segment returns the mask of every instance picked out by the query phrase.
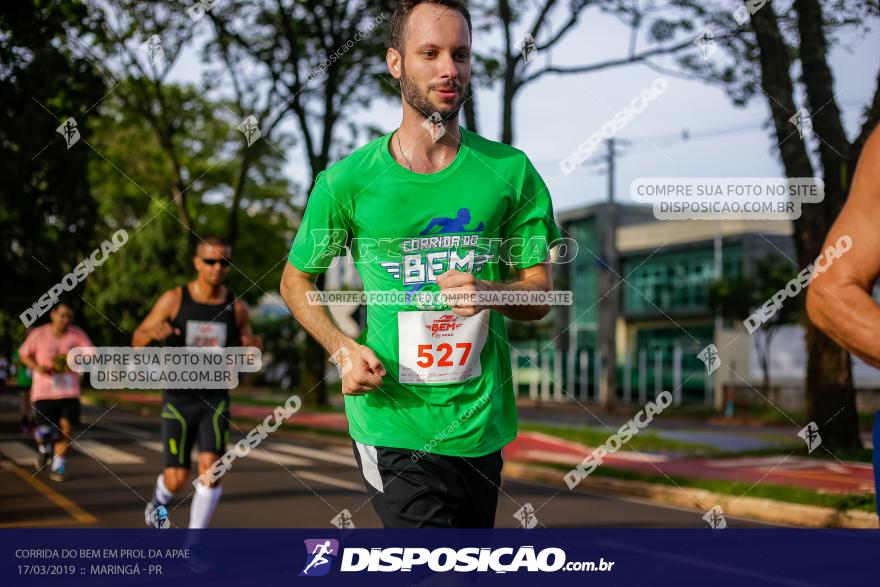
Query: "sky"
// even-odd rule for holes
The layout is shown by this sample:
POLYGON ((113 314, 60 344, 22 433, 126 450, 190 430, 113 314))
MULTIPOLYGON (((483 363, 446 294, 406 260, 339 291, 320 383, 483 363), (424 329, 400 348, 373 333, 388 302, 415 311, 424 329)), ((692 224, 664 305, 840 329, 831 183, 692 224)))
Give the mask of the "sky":
MULTIPOLYGON (((588 74, 572 75, 547 75, 522 89, 515 102, 515 146, 528 155, 548 185, 556 212, 603 201, 608 197, 604 166, 589 165, 598 154, 566 176, 561 171, 558 163, 661 75, 667 80, 669 87, 616 135, 632 143, 624 147, 617 161, 615 201, 632 204, 628 186, 639 177, 770 177, 783 175, 772 131, 768 128, 769 110, 766 97, 759 95, 743 108, 734 107, 722 88, 660 74, 644 65, 631 65, 588 74), (681 138, 685 128, 692 138, 686 141, 681 138)), ((871 31, 843 37, 830 59, 835 81, 835 92, 849 138, 853 139, 861 123, 863 108, 871 101, 880 65, 880 35, 874 22, 871 31)), ((533 65, 538 67, 549 57, 556 65, 579 65, 626 56, 629 31, 614 18, 589 9, 577 27, 551 53, 540 54, 533 65)), ((478 126, 481 135, 497 141, 500 136, 500 92, 497 86, 477 90, 478 126)), ((398 126, 402 115, 399 101, 377 100, 368 111, 357 114, 358 118, 389 132, 398 126)), ((177 81, 197 82, 202 68, 195 47, 180 58, 170 78, 177 81)), ((286 174, 300 186, 308 179, 303 151, 295 147, 287 155, 286 174)), ((472 46, 477 53, 498 43, 498 30, 487 33, 476 32, 472 46)), ((674 68, 673 58, 658 58, 653 61, 667 68, 674 68)), ((296 127, 290 121, 285 128, 296 135, 296 127)), ((722 48, 711 59, 725 59, 722 48)))

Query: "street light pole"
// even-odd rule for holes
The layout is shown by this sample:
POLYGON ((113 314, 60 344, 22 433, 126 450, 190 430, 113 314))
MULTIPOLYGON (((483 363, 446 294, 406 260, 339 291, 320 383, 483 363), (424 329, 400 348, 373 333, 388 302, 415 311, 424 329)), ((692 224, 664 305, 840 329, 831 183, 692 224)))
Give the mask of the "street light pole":
POLYGON ((616 241, 617 211, 614 201, 615 181, 615 138, 610 138, 607 142, 607 160, 608 170, 607 201, 602 229, 602 249, 601 253, 603 262, 599 277, 599 342, 601 362, 601 376, 599 384, 599 402, 602 407, 609 410, 615 407, 617 395, 616 345, 616 324, 619 311, 619 293, 617 289, 619 277, 617 245, 616 241))

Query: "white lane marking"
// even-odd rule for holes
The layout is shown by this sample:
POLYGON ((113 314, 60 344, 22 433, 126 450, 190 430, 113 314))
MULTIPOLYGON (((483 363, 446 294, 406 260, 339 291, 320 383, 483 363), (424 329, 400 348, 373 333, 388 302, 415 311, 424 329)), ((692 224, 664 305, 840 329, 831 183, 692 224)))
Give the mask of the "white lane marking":
POLYGON ((3 453, 6 457, 17 465, 22 466, 33 466, 36 450, 22 442, 9 441, 7 442, 0 442, 0 453, 3 453))
POLYGON ((320 450, 286 444, 272 443, 268 446, 273 450, 279 451, 324 461, 356 467, 356 461, 353 455, 349 456, 340 455, 320 450))
MULTIPOLYGON (((249 453, 246 458, 251 458, 260 461, 278 465, 291 466, 311 466, 315 463, 309 460, 281 453, 270 452, 260 448, 257 448, 249 453)), ((157 452, 165 452, 162 443, 155 441, 143 441, 136 443, 144 447, 157 452)), ((194 464, 198 460, 196 447, 194 448, 191 459, 194 464)))
POLYGON ((98 428, 104 428, 108 430, 126 434, 140 438, 150 438, 154 436, 154 434, 145 431, 137 428, 121 424, 102 421, 94 426, 98 428))
POLYGON ((311 460, 267 450, 262 448, 258 448, 248 453, 247 458, 251 458, 268 463, 275 464, 279 464, 287 466, 313 466, 315 463, 311 460))
POLYGON ((341 480, 317 473, 306 471, 298 471, 300 470, 292 472, 296 476, 322 483, 363 493, 367 491, 363 485, 341 480))
POLYGON ((92 440, 78 440, 71 445, 74 449, 91 458, 94 458, 103 463, 111 465, 144 464, 145 460, 141 456, 124 451, 110 445, 92 440))
MULTIPOLYGON (((295 476, 348 490, 364 493, 366 490, 362 484, 354 483, 318 473, 300 470, 295 470, 290 472, 295 476)), ((311 461, 286 454, 281 454, 275 451, 269 451, 262 449, 263 455, 259 449, 251 452, 248 456, 270 463, 297 466, 310 465, 315 464, 311 461)), ((316 458, 349 465, 356 467, 356 462, 353 457, 349 458, 338 455, 326 454, 316 450, 272 443, 271 447, 288 453, 305 454, 316 458)), ((161 443, 153 441, 140 441, 136 443, 157 452, 163 452, 163 447, 161 443)))

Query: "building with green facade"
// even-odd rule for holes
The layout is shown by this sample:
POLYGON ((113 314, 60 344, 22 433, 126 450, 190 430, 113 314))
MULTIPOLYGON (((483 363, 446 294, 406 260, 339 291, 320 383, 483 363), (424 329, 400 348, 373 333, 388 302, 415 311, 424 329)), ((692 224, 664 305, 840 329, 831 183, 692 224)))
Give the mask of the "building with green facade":
MULTIPOLYGON (((741 367, 749 367, 750 341, 740 324, 721 321, 712 310, 709 297, 711 284, 720 277, 733 278, 750 274, 756 263, 769 255, 794 260, 790 221, 657 221, 650 207, 617 204, 616 242, 619 258, 620 285, 607 295, 618 296, 619 314, 614 335, 616 339, 617 398, 620 403, 643 403, 663 390, 676 390, 681 404, 720 404, 719 390, 728 372, 716 372, 710 377, 698 355, 709 343, 721 347, 722 341, 733 340, 725 349, 725 356, 740 358, 741 367)), ((553 313, 555 339, 552 346, 519 344, 516 353, 522 357, 516 366, 535 365, 550 376, 537 384, 519 379, 519 392, 549 399, 569 395, 587 401, 596 401, 601 361, 599 324, 600 272, 609 270, 602 260, 601 245, 607 225, 605 203, 559 212, 557 219, 563 234, 577 242, 577 252, 554 260, 554 288, 572 290, 573 305, 556 307, 553 313)))

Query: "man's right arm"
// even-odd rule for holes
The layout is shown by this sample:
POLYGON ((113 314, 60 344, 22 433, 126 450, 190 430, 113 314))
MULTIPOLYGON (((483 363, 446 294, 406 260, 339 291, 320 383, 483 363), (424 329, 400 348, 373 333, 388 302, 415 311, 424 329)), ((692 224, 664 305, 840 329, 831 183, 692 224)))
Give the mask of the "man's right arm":
POLYGON ((38 364, 34 356, 30 354, 19 352, 19 362, 26 367, 38 372, 45 373, 50 373, 51 369, 38 364))
POLYGON ((386 371, 371 349, 358 343, 340 331, 323 304, 309 303, 310 292, 316 292, 315 281, 318 275, 301 271, 288 262, 283 273, 280 288, 280 293, 290 311, 308 333, 322 346, 338 365, 342 374, 342 390, 344 394, 356 395, 371 391, 381 386, 386 371))
POLYGON ((174 318, 180 303, 180 290, 176 288, 166 292, 159 298, 150 312, 132 335, 132 347, 145 347, 155 340, 163 340, 173 333, 180 334, 179 329, 173 328, 169 321, 174 318))
POLYGON ((880 308, 871 295, 875 283, 880 275, 880 232, 877 228, 880 223, 880 126, 871 135, 865 145, 858 164, 849 196, 843 209, 828 234, 823 251, 832 246, 842 237, 849 236, 852 242, 851 249, 828 264, 828 269, 816 276, 807 291, 806 308, 811 321, 842 346, 875 367, 880 367, 880 308))

